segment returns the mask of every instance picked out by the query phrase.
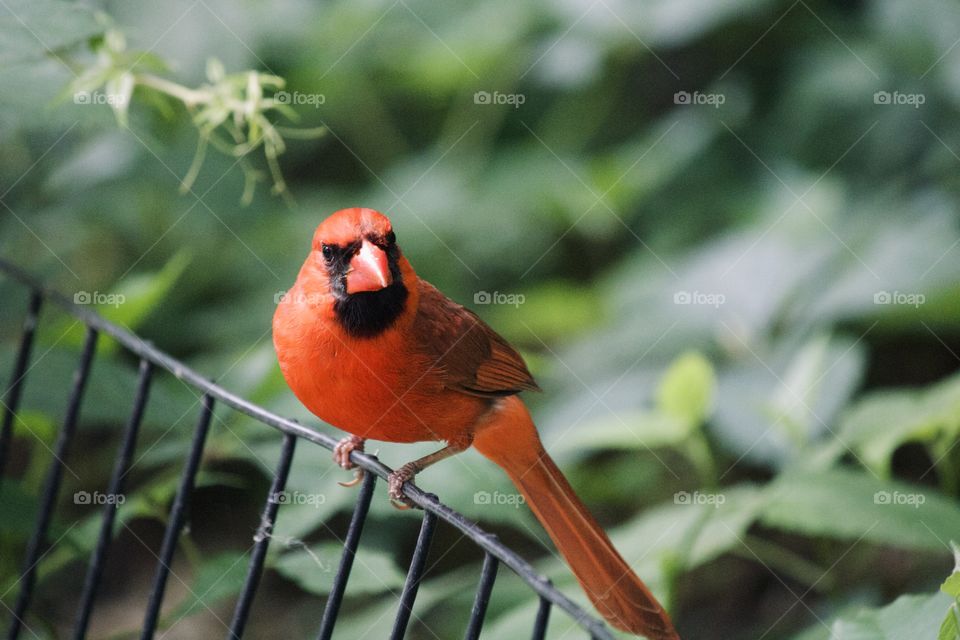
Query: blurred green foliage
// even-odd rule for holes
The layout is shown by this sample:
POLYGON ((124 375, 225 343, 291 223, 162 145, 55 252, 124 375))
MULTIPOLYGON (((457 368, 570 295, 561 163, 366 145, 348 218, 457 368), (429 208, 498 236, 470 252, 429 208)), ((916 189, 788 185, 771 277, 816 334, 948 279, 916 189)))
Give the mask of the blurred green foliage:
MULTIPOLYGON (((406 2, 140 3, 6 0, 0 8, 0 136, 0 253, 243 395, 280 413, 316 424, 287 390, 276 366, 268 331, 276 299, 293 282, 316 223, 335 209, 362 204, 390 214, 405 252, 422 276, 474 309, 524 351, 546 394, 529 398, 545 441, 628 559, 668 606, 685 638, 957 638, 957 592, 949 547, 960 531, 960 388, 955 374, 960 346, 960 142, 959 7, 953 2, 685 0, 445 3, 406 2), (271 171, 265 158, 210 153, 197 165, 197 141, 230 118, 223 111, 203 116, 123 77, 132 50, 154 76, 187 88, 231 79, 231 96, 247 96, 246 69, 283 83, 283 109, 260 112, 269 127, 288 114, 304 129, 326 128, 322 138, 288 140, 279 161, 292 202, 250 187, 250 175, 271 171), (128 95, 118 127, 110 92, 128 95), (109 28, 130 45, 104 52, 109 28), (521 304, 485 305, 483 293, 504 295, 521 304)), ((237 592, 279 446, 275 433, 249 420, 218 410, 163 622, 170 638, 222 633, 237 592)), ((91 636, 128 638, 137 627, 162 526, 199 406, 197 394, 170 376, 158 376, 140 439, 91 636)), ((39 638, 63 635, 97 530, 98 509, 70 500, 75 491, 104 490, 134 387, 135 362, 104 339, 83 407, 82 418, 29 623, 39 638)), ((315 499, 282 505, 250 634, 314 635, 354 494, 324 451, 301 445, 287 488, 315 499)), ((9 603, 82 337, 82 325, 46 309, 16 429, 14 475, 1 486, 0 591, 9 603)), ((513 495, 501 473, 470 452, 421 474, 419 484, 497 533, 582 604, 586 601, 533 518, 521 505, 478 500, 477 491, 513 495)), ((356 638, 386 637, 418 523, 377 495, 337 633, 356 638)), ((441 526, 409 636, 444 639, 462 634, 482 556, 441 526)), ((508 570, 501 570, 483 635, 509 639, 527 634, 538 602, 508 570)), ((0 280, 0 382, 7 383, 27 295, 0 280)), ((379 455, 393 467, 435 447, 381 445, 379 455)), ((549 636, 561 638, 574 623, 555 613, 549 636)))

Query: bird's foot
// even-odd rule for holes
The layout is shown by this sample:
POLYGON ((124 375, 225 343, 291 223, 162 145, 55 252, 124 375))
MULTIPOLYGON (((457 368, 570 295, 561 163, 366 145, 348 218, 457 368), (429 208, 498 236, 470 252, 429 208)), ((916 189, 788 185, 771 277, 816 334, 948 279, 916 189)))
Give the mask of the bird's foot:
POLYGON ((359 437, 354 435, 350 435, 341 439, 334 448, 334 459, 338 465, 347 470, 354 468, 356 466, 350 459, 350 454, 354 451, 364 452, 365 439, 359 437))
POLYGON ((393 506, 399 510, 407 510, 416 506, 403 492, 403 485, 408 481, 412 481, 417 473, 420 469, 416 464, 411 462, 404 465, 390 474, 388 477, 388 494, 393 506))
MULTIPOLYGON (((350 459, 351 452, 356 451, 364 452, 365 439, 352 435, 340 440, 334 448, 334 459, 337 464, 344 469, 348 470, 357 467, 350 459)), ((353 480, 348 482, 339 482, 340 486, 349 487, 356 486, 362 479, 364 474, 363 470, 358 468, 353 480)))

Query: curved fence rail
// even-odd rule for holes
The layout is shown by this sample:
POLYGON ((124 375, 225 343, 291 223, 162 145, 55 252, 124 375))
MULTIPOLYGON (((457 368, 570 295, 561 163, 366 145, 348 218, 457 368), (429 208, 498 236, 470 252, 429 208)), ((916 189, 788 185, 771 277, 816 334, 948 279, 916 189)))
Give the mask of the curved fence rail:
MULTIPOLYGON (((221 403, 283 433, 283 444, 248 565, 246 579, 238 596, 227 639, 241 639, 259 583, 279 504, 268 497, 283 492, 297 444, 300 440, 332 450, 338 440, 273 413, 226 390, 133 334, 51 290, 14 265, 0 259, 0 272, 32 291, 10 380, 3 394, 3 418, 0 424, 0 479, 4 474, 12 438, 13 425, 27 373, 41 306, 49 302, 82 322, 88 328, 68 399, 67 412, 53 448, 55 456, 45 477, 35 524, 26 549, 18 592, 6 638, 18 639, 34 593, 38 567, 44 551, 67 456, 76 428, 80 407, 99 335, 106 333, 141 361, 132 411, 124 430, 109 485, 110 494, 120 494, 124 477, 134 454, 139 426, 149 400, 151 381, 156 370, 165 370, 202 393, 201 410, 168 519, 141 631, 142 640, 152 639, 157 626, 171 561, 185 522, 215 403, 221 403)), ((515 572, 540 598, 539 610, 531 623, 531 638, 544 638, 551 610, 555 606, 575 621, 591 639, 613 640, 609 629, 551 585, 550 581, 536 572, 531 565, 475 523, 408 482, 404 492, 423 512, 421 527, 406 576, 390 638, 404 638, 424 572, 430 544, 438 519, 452 525, 484 551, 484 559, 465 637, 470 640, 479 638, 500 563, 515 572)), ((355 464, 366 471, 346 534, 342 556, 319 624, 318 639, 331 639, 376 484, 392 471, 374 456, 354 451, 350 456, 355 464)), ((109 504, 104 507, 99 536, 87 567, 72 636, 77 640, 85 637, 112 536, 116 507, 109 504)))

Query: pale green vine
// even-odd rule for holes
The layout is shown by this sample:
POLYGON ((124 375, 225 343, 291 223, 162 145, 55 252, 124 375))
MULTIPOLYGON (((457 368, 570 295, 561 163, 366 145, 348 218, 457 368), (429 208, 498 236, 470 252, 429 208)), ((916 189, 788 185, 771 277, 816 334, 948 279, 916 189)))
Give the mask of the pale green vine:
MULTIPOLYGON (((325 133, 323 128, 298 129, 279 126, 271 120, 278 115, 295 122, 299 117, 284 98, 285 79, 275 75, 254 71, 228 74, 217 59, 208 60, 206 72, 208 82, 194 89, 157 75, 165 70, 164 63, 152 54, 127 50, 125 37, 120 31, 111 28, 91 43, 95 56, 94 63, 79 69, 78 75, 64 93, 76 102, 90 101, 92 95, 102 91, 103 102, 111 107, 119 124, 127 128, 129 107, 137 88, 153 94, 152 98, 163 96, 181 102, 190 114, 199 134, 193 162, 181 182, 181 193, 189 192, 199 174, 209 146, 236 159, 244 173, 244 188, 241 201, 245 206, 252 201, 256 184, 265 176, 250 163, 250 155, 261 148, 267 165, 273 193, 291 201, 278 159, 286 149, 285 138, 315 138, 325 133)), ((161 100, 157 106, 165 107, 161 100)))

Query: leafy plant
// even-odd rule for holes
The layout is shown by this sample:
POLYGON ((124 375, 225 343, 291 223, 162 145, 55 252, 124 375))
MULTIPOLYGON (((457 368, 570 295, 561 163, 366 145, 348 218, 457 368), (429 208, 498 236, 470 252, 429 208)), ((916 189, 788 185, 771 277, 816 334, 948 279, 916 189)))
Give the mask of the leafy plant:
POLYGON ((145 51, 128 51, 124 34, 115 28, 107 28, 103 35, 92 39, 91 45, 96 61, 82 69, 65 91, 64 98, 71 97, 75 102, 88 103, 94 93, 102 89, 119 125, 127 128, 129 110, 136 89, 141 88, 178 101, 187 109, 198 132, 198 142, 194 160, 179 186, 182 193, 191 191, 210 145, 235 159, 243 170, 245 181, 241 202, 246 206, 252 202, 255 186, 262 176, 251 164, 248 156, 261 147, 272 179, 272 193, 291 199, 277 158, 286 150, 285 137, 314 138, 323 134, 323 128, 297 129, 275 125, 270 118, 276 113, 296 122, 299 116, 289 104, 289 93, 283 91, 286 83, 282 77, 255 71, 227 74, 222 63, 213 57, 206 64, 208 84, 192 89, 146 70, 164 70, 165 66, 157 56, 145 51))

